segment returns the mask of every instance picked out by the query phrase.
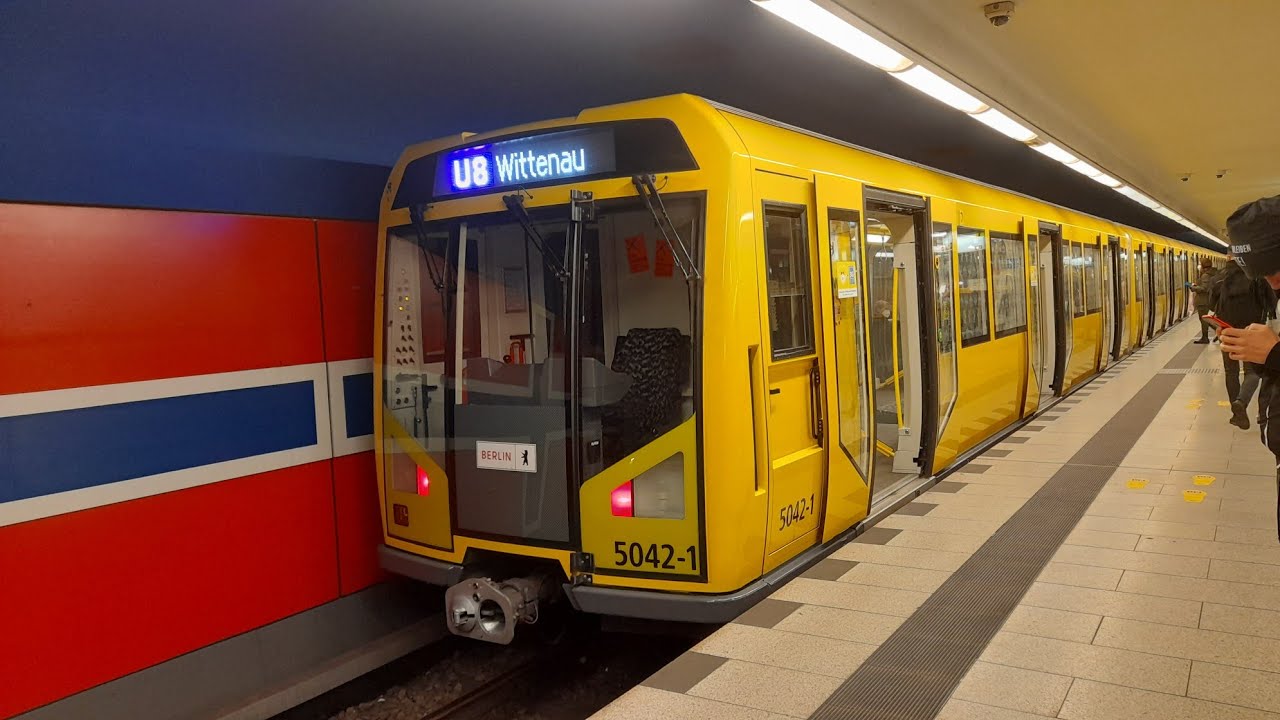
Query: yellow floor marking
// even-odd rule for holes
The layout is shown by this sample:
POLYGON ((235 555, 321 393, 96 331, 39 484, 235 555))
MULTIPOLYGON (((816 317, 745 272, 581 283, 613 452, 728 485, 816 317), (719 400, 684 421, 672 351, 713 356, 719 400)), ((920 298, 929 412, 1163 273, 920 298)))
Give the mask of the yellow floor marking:
POLYGON ((1219 400, 1217 403, 1218 406, 1227 408, 1231 407, 1231 403, 1228 401, 1219 400))
POLYGON ((1184 501, 1192 503, 1198 503, 1202 502, 1206 494, 1204 491, 1187 489, 1183 491, 1184 501))
POLYGON ((1142 489, 1148 484, 1148 480, 1144 479, 1137 478, 1133 478, 1127 481, 1128 488, 1133 489, 1142 489))
POLYGON ((1193 476, 1193 480, 1196 485, 1203 486, 1211 485, 1216 481, 1216 477, 1212 475, 1202 474, 1193 476))

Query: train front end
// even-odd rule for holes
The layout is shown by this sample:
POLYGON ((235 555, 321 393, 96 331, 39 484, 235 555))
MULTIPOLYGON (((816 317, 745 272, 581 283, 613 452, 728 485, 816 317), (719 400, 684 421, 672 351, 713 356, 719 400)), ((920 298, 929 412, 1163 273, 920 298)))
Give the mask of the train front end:
MULTIPOLYGON (((700 429, 703 269, 709 214, 708 179, 680 128, 662 107, 711 116, 676 97, 649 108, 618 106, 575 118, 486 136, 466 136, 411 148, 396 167, 383 200, 377 340, 377 452, 384 530, 381 564, 390 571, 446 587, 446 619, 453 633, 492 642, 510 642, 519 623, 536 621, 541 605, 594 588, 705 592, 707 573, 700 429)), ((629 595, 615 612, 645 616, 629 595)), ((722 225, 723 201, 711 201, 722 225)))

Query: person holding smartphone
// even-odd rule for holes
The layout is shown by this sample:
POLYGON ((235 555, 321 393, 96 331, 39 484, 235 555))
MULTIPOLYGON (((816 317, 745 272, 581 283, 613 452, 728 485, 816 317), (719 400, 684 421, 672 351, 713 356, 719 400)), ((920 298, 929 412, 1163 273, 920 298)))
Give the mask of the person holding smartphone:
MULTIPOLYGON (((1211 293, 1217 273, 1213 266, 1210 258, 1206 257, 1201 259, 1201 266, 1199 274, 1195 282, 1188 285, 1193 291, 1196 316, 1202 317, 1209 313, 1212 309, 1211 293)), ((1201 338, 1193 342, 1197 344, 1205 344, 1209 343, 1208 331, 1210 330, 1209 323, 1201 320, 1201 338)))
MULTIPOLYGON (((1262 324, 1275 315, 1276 295, 1263 278, 1249 278, 1241 266, 1234 262, 1229 262, 1215 279, 1209 293, 1214 319, 1236 328, 1245 328, 1255 323, 1262 324)), ((1232 410, 1230 423, 1242 429, 1250 429, 1248 406, 1261 381, 1259 364, 1235 359, 1225 349, 1222 355, 1228 396, 1232 410), (1240 375, 1243 368, 1243 383, 1240 375)))
MULTIPOLYGON (((1277 460, 1277 488, 1280 492, 1280 337, 1266 325, 1255 323, 1242 328, 1227 328, 1220 331, 1223 351, 1236 360, 1255 363, 1260 366, 1261 384, 1259 395, 1259 423, 1262 440, 1277 460)), ((1250 278, 1264 278, 1272 290, 1280 290, 1280 195, 1254 201, 1238 208, 1226 221, 1234 258, 1250 278)), ((1280 495, 1277 505, 1278 534, 1280 538, 1280 495)))

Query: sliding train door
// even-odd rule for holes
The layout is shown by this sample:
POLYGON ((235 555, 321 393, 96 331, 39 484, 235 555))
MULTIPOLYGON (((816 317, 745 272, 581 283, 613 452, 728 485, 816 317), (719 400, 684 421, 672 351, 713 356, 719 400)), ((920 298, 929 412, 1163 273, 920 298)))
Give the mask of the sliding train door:
POLYGON ((1104 370, 1115 356, 1114 345, 1119 335, 1117 306, 1114 290, 1114 257, 1112 245, 1100 235, 1098 239, 1101 253, 1101 267, 1097 269, 1101 272, 1101 291, 1102 328, 1098 351, 1098 371, 1104 370))
POLYGON ((1127 255, 1120 245, 1118 237, 1107 235, 1108 268, 1112 279, 1111 290, 1114 324, 1113 337, 1109 349, 1112 359, 1118 360, 1126 352, 1129 342, 1128 301, 1127 255))
POLYGON ((1060 225, 1040 221, 1038 240, 1038 266, 1040 322, 1038 362, 1041 377, 1050 380, 1041 386, 1039 406, 1043 406, 1048 399, 1061 392, 1070 350, 1071 324, 1072 314, 1068 305, 1071 299, 1070 276, 1066 266, 1068 258, 1064 251, 1060 225))
POLYGON ((937 359, 931 344, 924 342, 936 326, 932 282, 921 277, 925 270, 933 268, 931 235, 926 201, 922 197, 865 187, 866 245, 872 381, 875 430, 875 465, 872 472, 872 503, 887 496, 916 474, 928 474, 936 430, 937 359))
POLYGON ((1043 321, 1040 314, 1043 303, 1040 293, 1043 281, 1041 264, 1038 260, 1039 246, 1039 235, 1033 231, 1037 226, 1037 219, 1024 217, 1023 222, 1025 245, 1027 276, 1027 308, 1028 334, 1027 338, 1028 372, 1020 417, 1026 417, 1039 409, 1042 390, 1048 388, 1052 379, 1047 376, 1042 365, 1041 356, 1043 352, 1041 343, 1044 336, 1043 321))
POLYGON ((868 514, 874 450, 869 352, 867 284, 865 255, 863 193, 861 184, 832 176, 816 176, 817 227, 819 251, 819 303, 822 308, 822 335, 830 340, 823 347, 829 378, 825 388, 828 423, 827 484, 821 542, 829 541, 868 514))
POLYGON ((817 542, 823 510, 827 472, 827 434, 824 422, 827 378, 818 293, 821 243, 815 221, 813 182, 760 170, 753 178, 757 211, 761 213, 760 233, 757 237, 761 315, 761 334, 766 341, 750 357, 755 411, 757 477, 767 478, 768 512, 765 567, 766 572, 817 542))

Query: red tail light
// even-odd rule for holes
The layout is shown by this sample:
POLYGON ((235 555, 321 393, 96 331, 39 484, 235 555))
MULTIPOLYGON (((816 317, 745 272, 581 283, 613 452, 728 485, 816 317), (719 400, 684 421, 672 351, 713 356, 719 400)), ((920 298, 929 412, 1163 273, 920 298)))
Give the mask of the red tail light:
POLYGON ((633 517, 633 502, 632 481, 627 481, 613 490, 610 497, 611 505, 611 512, 613 516, 624 517, 633 517))
POLYGON ((430 479, 426 471, 421 468, 417 468, 417 494, 420 496, 428 496, 430 491, 430 479))

